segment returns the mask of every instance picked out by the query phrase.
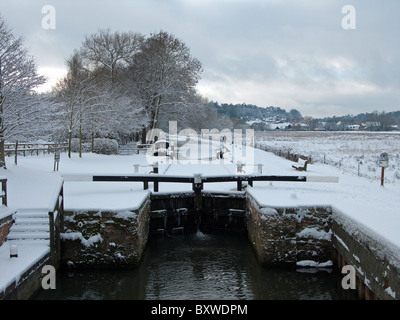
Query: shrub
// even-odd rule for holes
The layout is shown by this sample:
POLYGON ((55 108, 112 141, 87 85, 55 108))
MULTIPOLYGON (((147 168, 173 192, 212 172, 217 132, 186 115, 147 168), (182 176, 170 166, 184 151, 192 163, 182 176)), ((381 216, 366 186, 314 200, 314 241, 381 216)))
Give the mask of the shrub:
MULTIPOLYGON (((94 139, 94 145, 93 152, 97 154, 106 154, 104 155, 118 154, 118 144, 117 140, 113 139, 101 138, 98 138, 94 139)), ((79 139, 77 138, 73 138, 71 142, 71 151, 74 152, 79 152, 79 139)), ((92 147, 91 142, 83 142, 82 145, 82 152, 85 153, 89 153, 92 151, 92 147)))
MULTIPOLYGON (((77 138, 73 138, 71 141, 71 151, 74 152, 78 153, 79 151, 79 139, 77 138)), ((87 142, 83 142, 82 145, 82 152, 85 153, 91 152, 91 144, 87 142)))
POLYGON ((112 154, 118 154, 118 144, 117 140, 113 139, 102 138, 98 138, 94 140, 94 153, 101 154, 111 155, 112 154))

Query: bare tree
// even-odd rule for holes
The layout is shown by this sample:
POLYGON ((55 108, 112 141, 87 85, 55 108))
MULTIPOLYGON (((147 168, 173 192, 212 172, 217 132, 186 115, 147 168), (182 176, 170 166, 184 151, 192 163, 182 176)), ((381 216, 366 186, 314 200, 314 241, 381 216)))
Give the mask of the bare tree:
POLYGON ((302 119, 304 119, 304 121, 308 127, 308 129, 312 131, 313 130, 315 129, 318 121, 312 117, 310 116, 306 116, 302 119))
POLYGON ((100 30, 95 34, 86 37, 82 44, 80 51, 84 69, 89 70, 91 74, 96 80, 98 86, 104 92, 109 93, 108 107, 112 112, 105 116, 104 111, 99 115, 98 120, 102 117, 102 121, 96 121, 94 113, 92 112, 93 117, 87 119, 91 122, 91 127, 97 123, 97 129, 92 131, 104 135, 107 130, 109 136, 121 136, 125 137, 134 132, 138 132, 141 126, 145 125, 147 117, 143 110, 143 105, 140 98, 136 96, 132 89, 131 82, 129 79, 128 66, 132 65, 134 54, 138 52, 143 41, 143 36, 138 33, 128 32, 112 32, 108 29, 104 30, 100 30))
POLYGON ((15 134, 22 125, 28 121, 32 121, 34 115, 38 113, 40 103, 33 93, 33 89, 45 82, 45 78, 38 75, 33 58, 28 55, 28 51, 23 46, 23 38, 15 36, 0 15, 0 166, 5 166, 4 144, 6 140, 11 138, 15 134))
POLYGON ((95 136, 110 137, 126 137, 149 125, 150 118, 155 128, 160 109, 164 106, 163 111, 172 116, 173 112, 183 114, 193 113, 200 110, 200 105, 196 99, 194 88, 198 80, 201 69, 201 63, 190 56, 189 49, 179 40, 165 32, 161 32, 146 39, 135 33, 113 33, 109 30, 101 30, 97 33, 87 37, 80 48, 68 62, 69 71, 67 77, 61 81, 55 91, 62 110, 61 114, 69 120, 63 122, 68 124, 68 138, 70 145, 73 135, 81 137, 90 135, 93 141, 95 136))
POLYGON ((112 33, 109 28, 105 30, 101 29, 95 34, 86 37, 82 45, 81 53, 85 63, 91 71, 96 72, 104 70, 107 77, 113 84, 116 81, 119 71, 128 65, 131 61, 134 53, 138 51, 142 38, 141 34, 129 32, 116 32, 112 33))
POLYGON ((164 31, 152 35, 143 41, 140 52, 136 53, 132 61, 131 70, 135 88, 137 95, 141 98, 150 117, 153 130, 157 127, 158 116, 159 112, 162 107, 175 108, 186 104, 190 100, 186 97, 192 94, 192 91, 200 78, 200 74, 202 70, 202 64, 196 59, 191 57, 189 48, 180 40, 164 31))

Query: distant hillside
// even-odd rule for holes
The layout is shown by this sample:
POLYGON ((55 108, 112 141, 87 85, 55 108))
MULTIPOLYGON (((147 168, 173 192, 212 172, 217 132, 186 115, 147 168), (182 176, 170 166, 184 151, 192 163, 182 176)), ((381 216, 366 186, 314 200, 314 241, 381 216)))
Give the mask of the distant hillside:
POLYGON ((301 114, 297 109, 293 109, 288 112, 286 110, 279 107, 275 107, 271 106, 266 108, 259 107, 255 105, 249 104, 225 104, 227 103, 219 104, 216 102, 210 102, 210 104, 214 106, 220 115, 224 115, 232 119, 239 119, 245 122, 258 120, 271 121, 289 121, 295 119, 303 119, 301 114))
POLYGON ((295 109, 288 111, 279 107, 272 106, 265 108, 250 104, 232 104, 213 102, 209 102, 210 106, 214 107, 218 114, 231 120, 234 128, 251 128, 257 131, 272 130, 324 130, 331 131, 354 130, 382 131, 399 130, 400 126, 400 111, 390 112, 381 112, 375 111, 371 113, 364 113, 356 115, 337 116, 315 119, 308 116, 303 117, 299 111, 295 109))
POLYGON ((383 111, 381 112, 375 111, 371 113, 363 113, 356 115, 349 115, 338 117, 328 117, 319 119, 315 119, 320 123, 324 123, 327 130, 337 130, 338 124, 340 128, 347 125, 356 125, 356 124, 369 126, 368 130, 372 131, 376 131, 397 130, 400 126, 400 111, 389 112, 387 113, 383 111))

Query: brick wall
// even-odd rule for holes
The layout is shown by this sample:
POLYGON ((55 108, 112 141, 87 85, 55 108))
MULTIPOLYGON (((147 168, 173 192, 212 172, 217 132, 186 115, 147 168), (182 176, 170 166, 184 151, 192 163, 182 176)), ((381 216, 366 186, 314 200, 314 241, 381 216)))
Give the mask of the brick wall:
POLYGON ((6 240, 6 238, 13 223, 14 222, 12 212, 10 212, 3 215, 3 213, 0 217, 0 247, 6 240))

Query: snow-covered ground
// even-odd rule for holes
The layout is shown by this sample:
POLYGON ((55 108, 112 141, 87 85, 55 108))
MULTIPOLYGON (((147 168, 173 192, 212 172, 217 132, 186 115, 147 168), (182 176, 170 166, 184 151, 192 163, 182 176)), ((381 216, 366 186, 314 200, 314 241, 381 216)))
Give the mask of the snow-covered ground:
MULTIPOLYGON (((366 228, 379 235, 392 246, 400 249, 400 216, 398 208, 400 207, 400 180, 393 175, 384 187, 380 187, 380 180, 370 176, 365 177, 344 168, 316 162, 309 165, 307 172, 300 173, 292 168, 292 162, 260 149, 249 148, 245 170, 247 174, 257 174, 257 164, 263 164, 263 174, 270 175, 334 176, 340 178, 338 183, 317 182, 313 183, 287 182, 254 182, 254 187, 247 187, 247 191, 263 206, 270 207, 313 205, 332 205, 336 209, 354 219, 366 228)), ((148 173, 153 170, 144 154, 125 156, 111 155, 83 154, 81 159, 75 153, 70 160, 66 154, 62 154, 59 171, 53 172, 54 155, 46 155, 19 157, 17 166, 13 164, 13 158, 7 158, 7 169, 1 169, 0 175, 8 177, 8 206, 12 209, 47 209, 62 175, 75 174, 117 174, 126 175, 134 173, 134 163, 139 165, 139 173, 148 173)), ((101 209, 116 210, 135 209, 153 189, 143 190, 143 183, 111 182, 66 182, 64 184, 65 210, 97 210, 101 209)), ((211 163, 193 163, 167 162, 160 164, 159 173, 171 175, 190 175, 199 173, 203 175, 219 175, 236 174, 237 151, 236 156, 227 152, 222 160, 213 158, 211 163)), ((33 257, 21 246, 19 258, 10 259, 7 241, 0 249, 0 292, 13 279, 17 279, 23 267, 16 269, 15 264, 28 263, 33 257)), ((307 140, 308 144, 304 142, 304 148, 299 148, 300 153, 310 154, 317 147, 325 147, 330 156, 340 158, 342 153, 331 146, 347 143, 355 149, 361 149, 360 142, 340 142, 340 138, 325 141, 307 140)), ((380 150, 374 149, 373 154, 385 151, 391 155, 391 167, 387 169, 389 178, 391 170, 398 172, 397 162, 393 161, 399 154, 398 143, 383 145, 383 141, 389 141, 397 139, 381 139, 380 150)), ((192 186, 188 184, 174 183, 160 183, 160 192, 191 192, 192 186)), ((204 187, 206 191, 231 192, 236 190, 236 183, 206 183, 204 187)), ((303 140, 296 142, 292 141, 294 147, 303 144, 303 140)), ((47 247, 35 247, 42 254, 47 247)))

